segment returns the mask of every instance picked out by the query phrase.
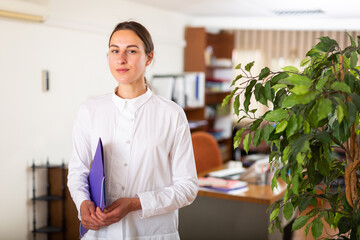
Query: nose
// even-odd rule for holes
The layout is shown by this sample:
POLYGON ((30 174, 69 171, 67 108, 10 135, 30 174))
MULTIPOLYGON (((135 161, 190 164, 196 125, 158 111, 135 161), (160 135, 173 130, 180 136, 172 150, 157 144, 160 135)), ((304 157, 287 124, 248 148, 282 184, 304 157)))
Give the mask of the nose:
POLYGON ((120 64, 125 64, 127 62, 127 58, 125 53, 124 52, 120 52, 118 55, 117 62, 120 64))

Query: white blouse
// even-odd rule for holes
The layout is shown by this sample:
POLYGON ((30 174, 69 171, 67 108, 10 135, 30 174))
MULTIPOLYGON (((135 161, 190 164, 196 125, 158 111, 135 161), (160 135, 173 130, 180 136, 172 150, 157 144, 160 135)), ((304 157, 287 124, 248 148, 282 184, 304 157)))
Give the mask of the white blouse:
POLYGON ((91 99, 81 105, 73 128, 73 154, 69 163, 68 186, 72 197, 79 212, 81 203, 85 200, 90 200, 88 182, 87 177, 99 137, 101 137, 104 149, 106 188, 106 200, 108 206, 120 197, 139 197, 141 202, 142 210, 131 212, 120 221, 97 231, 89 230, 83 239, 160 239, 179 239, 178 229, 178 209, 188 205, 195 199, 198 191, 198 183, 189 128, 183 109, 173 102, 153 94, 149 89, 145 94, 133 99, 122 99, 114 93, 101 96, 91 99))

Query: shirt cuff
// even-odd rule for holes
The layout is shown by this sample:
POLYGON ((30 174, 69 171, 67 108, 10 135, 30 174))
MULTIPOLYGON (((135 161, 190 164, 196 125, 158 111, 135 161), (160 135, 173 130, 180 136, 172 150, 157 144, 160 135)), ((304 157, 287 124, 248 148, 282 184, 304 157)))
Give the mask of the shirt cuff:
POLYGON ((78 218, 81 222, 81 213, 80 209, 82 202, 86 200, 90 200, 90 201, 92 200, 88 197, 84 196, 78 196, 77 200, 76 201, 76 205, 78 212, 78 218))
POLYGON ((152 192, 145 192, 141 193, 138 193, 137 195, 140 200, 142 209, 137 212, 141 220, 142 219, 147 218, 155 215, 155 212, 156 208, 154 198, 152 192))

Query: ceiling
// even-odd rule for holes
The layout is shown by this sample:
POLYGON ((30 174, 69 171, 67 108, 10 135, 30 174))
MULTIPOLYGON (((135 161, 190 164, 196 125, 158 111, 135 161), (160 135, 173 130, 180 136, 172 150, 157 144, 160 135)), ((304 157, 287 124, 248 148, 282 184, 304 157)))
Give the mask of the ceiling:
POLYGON ((290 0, 206 0, 131 0, 134 2, 145 4, 160 8, 198 17, 283 17, 288 17, 335 18, 360 18, 360 14, 358 10, 360 7, 360 0, 296 0, 298 1, 290 0))

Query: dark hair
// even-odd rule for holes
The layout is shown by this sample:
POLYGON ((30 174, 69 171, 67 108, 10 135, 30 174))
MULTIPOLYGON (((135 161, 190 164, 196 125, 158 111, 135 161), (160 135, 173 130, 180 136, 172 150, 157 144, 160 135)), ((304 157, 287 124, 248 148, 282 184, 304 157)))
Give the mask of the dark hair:
POLYGON ((112 37, 114 33, 120 30, 130 30, 132 31, 141 39, 144 44, 145 48, 145 53, 148 54, 154 51, 154 45, 150 34, 146 28, 144 26, 137 22, 133 21, 127 21, 117 24, 110 36, 109 41, 109 48, 110 46, 110 42, 112 37))

